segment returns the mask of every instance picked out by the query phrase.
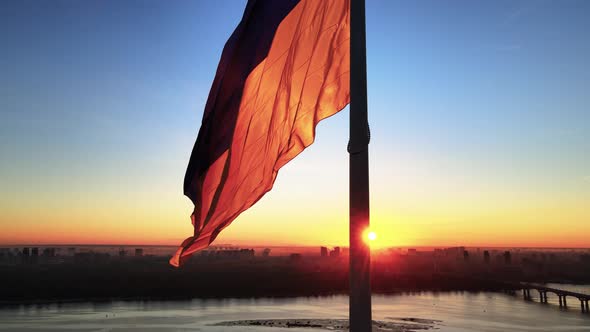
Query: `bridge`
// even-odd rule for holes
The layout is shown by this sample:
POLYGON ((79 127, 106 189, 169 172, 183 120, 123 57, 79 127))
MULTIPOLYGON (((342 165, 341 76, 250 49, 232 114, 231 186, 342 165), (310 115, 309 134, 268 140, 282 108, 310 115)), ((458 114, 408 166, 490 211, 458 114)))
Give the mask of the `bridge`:
MULTIPOLYGON (((469 279, 495 285, 496 289, 502 289, 506 292, 515 295, 517 290, 522 290, 524 299, 528 301, 532 301, 531 290, 536 290, 539 294, 540 303, 548 303, 548 294, 551 293, 558 297, 559 308, 567 308, 567 297, 576 298, 580 301, 580 305, 582 313, 590 313, 589 303, 590 301, 590 294, 582 293, 544 286, 539 284, 514 281, 501 281, 496 279, 477 277, 469 277, 469 279)), ((465 276, 453 273, 439 273, 437 274, 444 276, 458 278, 465 278, 465 276)))
POLYGON ((567 307, 567 297, 573 298, 577 298, 580 302, 581 309, 583 313, 590 313, 589 304, 590 298, 590 294, 581 293, 560 289, 529 283, 516 283, 513 285, 515 289, 522 289, 524 299, 532 302, 532 298, 530 292, 532 290, 536 290, 539 294, 539 298, 541 303, 548 303, 548 293, 552 293, 558 297, 560 307, 567 307))

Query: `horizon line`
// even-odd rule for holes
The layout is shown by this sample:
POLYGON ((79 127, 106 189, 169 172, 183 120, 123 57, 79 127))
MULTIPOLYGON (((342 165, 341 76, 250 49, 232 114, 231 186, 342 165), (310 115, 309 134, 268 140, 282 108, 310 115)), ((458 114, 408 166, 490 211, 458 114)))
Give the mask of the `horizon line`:
MULTIPOLYGON (((110 244, 74 243, 57 244, 53 243, 19 243, 15 244, 0 244, 0 246, 17 247, 23 246, 28 247, 32 247, 36 246, 41 247, 73 247, 77 246, 82 247, 168 247, 175 248, 179 245, 163 244, 110 244)), ((376 250, 403 248, 407 249, 424 248, 429 248, 434 249, 443 248, 455 248, 459 247, 470 248, 490 248, 488 249, 501 248, 528 249, 560 249, 564 250, 571 249, 581 249, 590 250, 590 247, 576 247, 534 246, 489 246, 483 245, 477 246, 455 245, 423 245, 415 246, 404 245, 400 246, 392 246, 373 249, 376 250)), ((250 247, 282 248, 287 247, 292 248, 296 247, 303 248, 328 247, 335 247, 348 248, 348 246, 338 245, 297 245, 293 244, 279 245, 266 245, 262 244, 256 245, 245 245, 226 243, 210 245, 209 247, 229 246, 240 247, 250 247)))

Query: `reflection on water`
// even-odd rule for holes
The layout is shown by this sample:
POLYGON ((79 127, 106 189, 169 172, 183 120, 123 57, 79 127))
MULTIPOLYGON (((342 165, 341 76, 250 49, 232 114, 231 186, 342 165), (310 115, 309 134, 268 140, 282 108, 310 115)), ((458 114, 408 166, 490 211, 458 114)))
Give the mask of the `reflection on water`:
MULTIPOLYGON (((344 296, 280 299, 221 299, 211 300, 81 303, 0 307, 0 331, 30 332, 53 331, 201 331, 211 332, 232 331, 285 331, 280 329, 253 327, 215 327, 206 325, 221 321, 254 319, 295 318, 348 318, 348 298, 344 296)), ((373 296, 373 319, 385 320, 389 317, 412 317, 442 320, 439 331, 590 331, 590 314, 582 314, 572 298, 571 309, 561 310, 555 305, 526 302, 519 297, 493 293, 425 293, 409 295, 373 296)))

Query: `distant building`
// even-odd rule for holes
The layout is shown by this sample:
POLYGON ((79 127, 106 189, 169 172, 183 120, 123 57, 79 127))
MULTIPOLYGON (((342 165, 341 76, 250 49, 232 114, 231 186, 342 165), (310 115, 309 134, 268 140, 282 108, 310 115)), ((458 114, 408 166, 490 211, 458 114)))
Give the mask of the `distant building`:
POLYGON ((124 247, 122 247, 120 248, 118 253, 119 257, 125 257, 127 253, 124 247))
POLYGON ((469 259, 469 252, 466 250, 464 250, 463 253, 463 257, 464 261, 468 261, 469 259))
MULTIPOLYGON (((233 247, 226 247, 222 248, 218 247, 210 248, 211 249, 201 251, 200 256, 208 257, 231 258, 235 258, 252 257, 256 254, 254 249, 241 249, 233 247)), ((270 255, 270 249, 267 251, 263 251, 263 255, 270 255)))
POLYGON ((252 257, 256 254, 255 253, 254 249, 240 249, 239 252, 239 256, 244 257, 252 257))
POLYGON ((291 261, 300 261, 302 259, 302 255, 299 253, 291 253, 289 257, 291 261))
POLYGON ((39 255, 39 248, 37 247, 33 247, 35 248, 32 248, 31 252, 31 256, 36 257, 40 256, 39 255))
POLYGON ((22 253, 22 255, 26 257, 30 256, 30 248, 26 247, 24 247, 22 253))
POLYGON ((484 262, 487 264, 491 263, 490 262, 490 254, 488 250, 485 250, 483 254, 484 262))
POLYGON ((462 255, 465 250, 465 247, 461 246, 462 247, 453 247, 445 248, 444 251, 446 256, 459 257, 462 255))
POLYGON ((56 248, 44 248, 43 252, 43 256, 45 257, 52 258, 56 256, 56 248))
POLYGON ((262 256, 265 257, 269 257, 270 255, 271 249, 269 248, 265 248, 263 251, 262 256))
POLYGON ((321 247, 320 248, 320 256, 323 257, 328 257, 328 248, 323 246, 321 247))
POLYGON ((336 247, 331 251, 330 252, 330 257, 340 257, 341 249, 340 247, 336 247))
POLYGON ((143 252, 144 254, 143 248, 136 248, 135 251, 135 255, 136 257, 140 257, 143 256, 143 252))
POLYGON ((407 254, 412 256, 416 256, 417 254, 417 250, 413 248, 409 248, 407 251, 407 254))
POLYGON ((508 265, 511 264, 511 255, 510 251, 505 251, 503 255, 504 261, 504 263, 508 265))

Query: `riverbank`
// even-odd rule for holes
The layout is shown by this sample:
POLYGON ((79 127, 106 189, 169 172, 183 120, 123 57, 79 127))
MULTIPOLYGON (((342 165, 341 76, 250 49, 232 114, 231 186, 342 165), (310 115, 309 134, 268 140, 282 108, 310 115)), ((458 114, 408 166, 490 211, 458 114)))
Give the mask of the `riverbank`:
MULTIPOLYGON (((46 303, 51 302, 137 300, 141 301, 160 300, 189 300, 195 298, 272 298, 346 295, 348 291, 348 267, 344 259, 308 259, 297 261, 281 258, 268 258, 196 260, 180 268, 171 267, 165 258, 148 257, 144 259, 124 260, 104 262, 84 262, 47 265, 38 264, 7 266, 0 266, 0 304, 46 303)), ((372 273, 372 289, 374 294, 395 294, 407 292, 434 291, 500 291, 506 286, 498 282, 478 280, 474 278, 430 272, 393 272, 385 268, 375 268, 372 273)))

